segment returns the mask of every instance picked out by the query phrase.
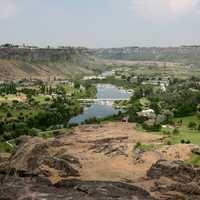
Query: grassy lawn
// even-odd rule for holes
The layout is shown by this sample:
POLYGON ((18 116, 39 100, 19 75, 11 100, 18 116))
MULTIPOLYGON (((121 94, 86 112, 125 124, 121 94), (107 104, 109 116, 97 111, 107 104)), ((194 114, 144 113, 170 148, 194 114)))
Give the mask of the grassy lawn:
POLYGON ((0 153, 11 152, 12 150, 11 146, 9 145, 5 142, 1 143, 0 144, 0 153))
MULTIPOLYGON (((160 132, 150 132, 154 134, 158 134, 160 135, 165 133, 163 132, 170 132, 169 137, 167 141, 170 141, 171 144, 177 144, 181 143, 182 140, 189 141, 190 141, 191 144, 195 144, 200 145, 200 131, 194 130, 189 129, 188 126, 189 122, 196 122, 199 126, 200 122, 200 118, 199 120, 196 116, 188 116, 190 117, 176 118, 175 121, 183 120, 182 121, 183 123, 181 127, 179 129, 178 127, 179 133, 177 134, 173 134, 173 132, 174 128, 169 126, 170 127, 162 128, 160 132)), ((148 132, 144 130, 141 125, 138 125, 137 128, 138 131, 146 132, 148 132)), ((167 136, 166 133, 165 135, 167 136)))
POLYGON ((48 104, 46 103, 51 102, 52 98, 51 96, 47 95, 39 95, 32 98, 37 102, 39 102, 39 104, 48 104), (47 100, 48 99, 50 100, 47 100))
POLYGON ((4 97, 0 96, 0 103, 6 103, 4 102, 8 103, 12 102, 14 100, 18 100, 16 96, 17 95, 7 95, 4 97))
POLYGON ((63 134, 67 134, 71 132, 69 131, 72 129, 68 128, 64 128, 62 129, 53 130, 47 131, 43 131, 37 134, 38 137, 42 137, 48 139, 46 138, 51 138, 57 135, 63 134))
POLYGON ((43 131, 45 132, 41 132, 37 134, 38 137, 49 138, 54 137, 54 135, 53 131, 43 131))
POLYGON ((193 154, 191 158, 189 158, 191 159, 186 162, 195 166, 200 166, 200 155, 194 154, 193 154))
POLYGON ((146 151, 150 151, 156 149, 156 146, 153 144, 146 144, 138 143, 135 145, 135 149, 137 149, 144 152, 146 151))
MULTIPOLYGON (((181 140, 189 141, 193 144, 197 144, 200 145, 200 131, 194 130, 189 129, 188 126, 189 122, 197 122, 195 123, 200 124, 200 120, 195 116, 188 116, 190 117, 176 118, 175 121, 182 120, 183 124, 182 125, 179 129, 179 131, 180 133, 173 135, 175 134, 171 134, 169 141, 173 144, 181 143, 181 140)), ((173 128, 163 128, 162 131, 168 131, 172 132, 173 130, 173 128)))

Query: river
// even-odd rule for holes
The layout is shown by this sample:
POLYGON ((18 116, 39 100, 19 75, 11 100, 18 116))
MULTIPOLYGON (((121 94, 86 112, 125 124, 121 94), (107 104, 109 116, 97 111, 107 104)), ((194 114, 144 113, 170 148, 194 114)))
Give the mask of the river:
MULTIPOLYGON (((84 121, 95 117, 98 118, 103 118, 111 116, 119 113, 120 110, 118 109, 113 108, 112 105, 102 105, 98 103, 92 103, 89 107, 85 107, 83 113, 77 116, 72 118, 69 122, 71 124, 80 124, 84 122, 84 121)), ((113 85, 109 84, 98 84, 97 87, 97 93, 96 98, 99 99, 126 99, 131 97, 132 95, 132 93, 128 92, 113 85)))

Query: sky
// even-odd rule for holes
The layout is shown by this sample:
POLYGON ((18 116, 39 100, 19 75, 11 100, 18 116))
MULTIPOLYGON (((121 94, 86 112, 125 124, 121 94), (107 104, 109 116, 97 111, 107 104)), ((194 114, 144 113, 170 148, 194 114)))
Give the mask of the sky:
POLYGON ((58 46, 62 45, 69 46, 82 46, 92 48, 136 46, 168 46, 191 45, 200 45, 200 0, 0 0, 0 44, 7 43, 36 45, 43 47, 48 45, 53 46, 58 46))

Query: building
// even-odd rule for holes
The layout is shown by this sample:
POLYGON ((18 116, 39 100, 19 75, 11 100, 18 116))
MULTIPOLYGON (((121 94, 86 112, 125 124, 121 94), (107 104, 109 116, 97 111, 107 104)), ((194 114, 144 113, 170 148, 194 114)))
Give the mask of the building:
POLYGON ((155 111, 152 109, 146 109, 148 110, 144 110, 142 111, 137 113, 139 117, 140 116, 148 119, 154 119, 156 116, 155 111))

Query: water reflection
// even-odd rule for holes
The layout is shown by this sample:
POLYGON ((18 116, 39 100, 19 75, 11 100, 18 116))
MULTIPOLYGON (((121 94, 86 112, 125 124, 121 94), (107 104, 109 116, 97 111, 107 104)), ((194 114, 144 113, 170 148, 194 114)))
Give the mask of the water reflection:
MULTIPOLYGON (((78 116, 77 117, 73 117, 69 122, 69 123, 73 123, 80 124, 86 120, 90 119, 94 117, 99 118, 103 118, 114 115, 119 113, 120 109, 116 109, 114 108, 110 105, 101 105, 96 103, 92 103, 90 107, 85 107, 84 112, 78 116)), ((125 99, 130 98, 132 94, 118 88, 118 87, 108 84, 98 84, 97 87, 97 99, 125 99)))

